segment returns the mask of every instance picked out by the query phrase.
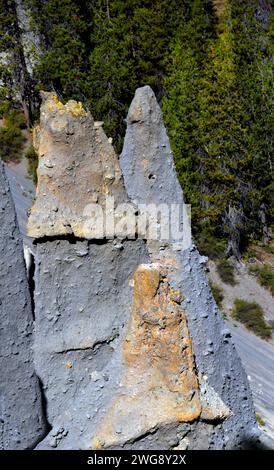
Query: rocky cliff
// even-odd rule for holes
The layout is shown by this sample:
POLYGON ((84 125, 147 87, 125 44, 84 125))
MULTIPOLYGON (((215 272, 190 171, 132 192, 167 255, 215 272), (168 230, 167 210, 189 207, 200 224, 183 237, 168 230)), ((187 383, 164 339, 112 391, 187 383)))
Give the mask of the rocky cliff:
MULTIPOLYGON (((39 157, 37 198, 30 214, 28 229, 36 244, 35 265, 35 314, 34 359, 31 365, 40 379, 46 402, 46 416, 51 428, 44 440, 37 431, 37 449, 219 449, 241 448, 258 437, 251 396, 245 373, 231 341, 231 336, 222 319, 214 302, 203 271, 202 259, 193 245, 186 246, 172 236, 151 238, 137 233, 141 218, 146 214, 148 204, 167 205, 177 204, 179 228, 183 228, 185 223, 182 192, 176 176, 173 160, 160 109, 151 88, 145 87, 137 90, 128 114, 125 144, 119 161, 101 126, 79 103, 71 101, 64 105, 52 94, 43 94, 40 124, 35 131, 35 144, 39 157), (130 201, 134 223, 130 225, 124 215, 130 201), (112 232, 113 225, 119 229, 112 232)), ((160 221, 156 213, 153 221, 158 231, 160 221)))
POLYGON ((23 243, 18 227, 14 207, 3 165, 0 161, 0 374, 1 378, 0 389, 0 449, 26 449, 33 448, 43 437, 47 431, 46 422, 44 418, 40 385, 34 367, 32 347, 33 343, 33 314, 25 264, 23 254, 23 243))

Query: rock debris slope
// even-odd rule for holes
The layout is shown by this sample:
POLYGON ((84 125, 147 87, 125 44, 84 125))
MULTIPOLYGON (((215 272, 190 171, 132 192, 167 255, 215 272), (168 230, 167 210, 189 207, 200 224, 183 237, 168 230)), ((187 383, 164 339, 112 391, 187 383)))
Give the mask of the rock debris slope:
MULTIPOLYGON (((173 161, 160 110, 151 89, 145 87, 138 90, 129 111, 127 132, 123 153, 120 160, 124 178, 116 155, 102 128, 80 104, 72 101, 63 106, 54 94, 43 94, 40 125, 35 130, 34 141, 39 157, 37 197, 29 218, 28 232, 35 240, 35 320, 34 367, 43 387, 47 409, 47 419, 52 428, 41 442, 41 433, 37 429, 37 449, 218 449, 238 447, 257 436, 253 407, 246 377, 226 329, 214 303, 203 273, 199 255, 193 247, 185 251, 173 239, 152 241, 135 236, 136 224, 128 237, 121 228, 112 239, 107 231, 98 230, 103 223, 97 208, 107 209, 110 197, 115 201, 112 210, 132 199, 137 203, 183 203, 182 192, 176 177, 173 161)), ((12 318, 13 313, 6 304, 4 311, 12 318)), ((25 298, 20 290, 17 297, 24 304, 25 298)), ((115 222, 121 222, 119 212, 115 222)), ((134 212, 140 216, 135 203, 134 212)), ((179 216, 182 228, 183 218, 179 216)))
POLYGON ((0 426, 0 449, 20 449, 33 448, 44 436, 46 432, 46 427, 43 414, 40 385, 34 369, 32 348, 33 336, 33 320, 31 302, 23 253, 23 244, 19 231, 14 207, 4 169, 4 165, 0 161, 0 309, 0 426))

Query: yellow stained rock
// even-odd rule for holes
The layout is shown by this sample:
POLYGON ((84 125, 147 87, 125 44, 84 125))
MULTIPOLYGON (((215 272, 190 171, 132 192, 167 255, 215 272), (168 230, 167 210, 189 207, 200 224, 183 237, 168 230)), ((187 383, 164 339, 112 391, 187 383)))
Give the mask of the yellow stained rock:
POLYGON ((191 422, 197 419, 201 413, 201 406, 199 396, 199 385, 195 370, 190 337, 185 313, 179 304, 175 303, 171 297, 171 288, 167 279, 161 272, 161 266, 153 264, 139 266, 134 275, 134 295, 130 322, 123 350, 125 374, 122 380, 120 392, 113 401, 98 429, 91 444, 91 448, 98 448, 98 443, 105 443, 101 447, 105 448, 134 439, 149 431, 166 424, 176 422, 191 422))
POLYGON ((104 238, 103 225, 99 220, 99 228, 93 213, 94 203, 93 194, 97 195, 96 203, 99 210, 106 207, 107 196, 113 196, 115 207, 129 200, 125 191, 117 155, 104 132, 102 127, 94 128, 94 121, 90 113, 84 110, 82 103, 71 100, 66 104, 62 104, 54 93, 40 92, 43 100, 39 125, 35 127, 33 134, 34 145, 39 157, 39 162, 37 172, 38 179, 35 203, 31 210, 28 222, 28 233, 31 237, 38 238, 49 236, 75 235, 76 237, 89 239, 104 238))

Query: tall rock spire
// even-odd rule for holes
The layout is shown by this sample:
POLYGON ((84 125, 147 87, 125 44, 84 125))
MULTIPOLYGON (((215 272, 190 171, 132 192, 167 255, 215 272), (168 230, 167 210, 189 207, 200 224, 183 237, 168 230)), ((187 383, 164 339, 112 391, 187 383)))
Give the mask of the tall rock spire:
MULTIPOLYGON (((44 389, 47 406, 47 419, 52 428, 37 449, 208 449, 237 448, 256 436, 255 416, 246 376, 231 340, 230 334, 217 310, 205 277, 200 257, 193 245, 185 247, 172 237, 164 238, 137 237, 94 235, 89 222, 101 224, 102 220, 86 211, 90 203, 104 209, 109 196, 114 198, 114 213, 119 206, 134 200, 132 216, 138 217, 132 227, 138 227, 141 217, 149 205, 178 205, 183 209, 183 194, 177 179, 171 151, 159 106, 151 89, 146 87, 138 90, 129 111, 124 150, 119 161, 101 126, 83 108, 81 104, 71 101, 63 106, 53 94, 46 94, 42 105, 40 126, 35 130, 35 143, 39 156, 37 197, 29 221, 29 234, 36 238, 34 364, 44 389)), ((182 210, 178 215, 180 228, 184 228, 185 221, 182 210)), ((160 223, 156 214, 156 226, 160 223)))
MULTIPOLYGON (((52 236, 73 235, 77 237, 89 239, 94 238, 94 232, 87 222, 89 214, 89 204, 97 204, 105 208, 107 197, 113 197, 116 205, 127 201, 127 196, 125 191, 117 157, 103 130, 100 122, 95 122, 89 112, 85 111, 81 104, 72 100, 64 105, 60 102, 55 94, 42 92, 43 103, 41 109, 40 125, 34 129, 34 145, 39 155, 38 182, 35 203, 31 211, 28 226, 28 235, 37 239, 46 236, 52 236)), ((102 238, 100 233, 97 238, 102 238)))
MULTIPOLYGON (((232 342, 231 335, 220 314, 213 298, 205 275, 201 257, 193 244, 185 249, 177 247, 171 239, 168 244, 160 240, 156 243, 148 240, 147 244, 152 261, 166 265, 172 288, 181 290, 182 296, 181 306, 185 312, 192 340, 195 360, 200 382, 201 397, 207 397, 213 403, 217 395, 232 412, 223 423, 219 423, 212 434, 209 427, 207 432, 208 448, 238 448, 256 437, 258 433, 256 425, 251 393, 245 372, 232 342)), ((183 195, 176 176, 172 155, 160 108, 151 87, 145 86, 137 90, 128 112, 126 137, 120 161, 126 188, 131 199, 138 203, 172 204, 177 203, 183 206, 183 195)), ((201 413, 201 421, 210 421, 211 411, 201 413)))

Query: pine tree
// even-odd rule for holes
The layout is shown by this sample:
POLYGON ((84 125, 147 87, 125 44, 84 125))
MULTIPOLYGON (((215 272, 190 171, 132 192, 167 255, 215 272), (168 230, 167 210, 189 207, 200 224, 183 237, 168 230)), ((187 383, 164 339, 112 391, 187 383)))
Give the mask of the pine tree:
POLYGON ((91 108, 96 118, 104 120, 106 132, 113 137, 117 150, 121 149, 125 126, 124 119, 136 88, 146 84, 151 85, 160 100, 163 95, 163 79, 166 67, 165 56, 171 38, 184 12, 185 1, 163 0, 133 0, 129 1, 117 0, 99 0, 93 3, 93 17, 92 50, 90 56, 90 66, 88 79, 91 108))
POLYGON ((208 30, 203 28, 209 10, 205 9, 205 2, 193 2, 190 21, 184 27, 185 35, 181 36, 172 51, 172 57, 176 64, 172 63, 170 75, 166 80, 167 92, 164 108, 179 173, 187 201, 193 204, 194 224, 199 231, 208 226, 217 236, 226 236, 228 242, 227 255, 240 256, 240 246, 247 234, 254 236, 257 232, 267 234, 267 221, 270 205, 270 184, 271 118, 269 102, 271 97, 270 72, 271 65, 267 38, 258 15, 258 2, 227 0, 218 8, 215 23, 211 16, 211 24, 208 30), (192 40, 196 32, 198 44, 202 44, 201 50, 196 50, 192 40), (186 119, 190 115, 190 122, 186 119))
POLYGON ((32 26, 39 36, 42 47, 41 53, 35 71, 34 75, 37 85, 37 89, 55 90, 62 97, 80 99, 85 102, 86 92, 85 87, 88 70, 88 53, 90 30, 90 19, 86 12, 89 1, 63 0, 27 0, 27 4, 30 10, 32 19, 32 26))
POLYGON ((30 126, 33 121, 34 102, 33 81, 28 72, 22 42, 22 34, 17 15, 15 0, 1 0, 0 5, 0 26, 1 30, 0 45, 1 60, 0 65, 0 78, 2 93, 9 100, 13 99, 20 102, 24 112, 27 125, 30 126))
POLYGON ((205 152, 200 140, 201 135, 199 126, 200 122, 200 109, 198 97, 202 82, 204 65, 207 61, 206 52, 210 41, 214 35, 214 18, 210 1, 206 2, 197 0, 187 2, 184 20, 179 27, 174 41, 171 46, 170 56, 167 61, 167 76, 165 80, 166 96, 163 102, 163 111, 166 124, 168 129, 175 160, 178 176, 184 192, 186 202, 192 204, 192 217, 196 228, 204 217, 201 211, 201 189, 205 181, 203 170, 200 161, 205 152))

